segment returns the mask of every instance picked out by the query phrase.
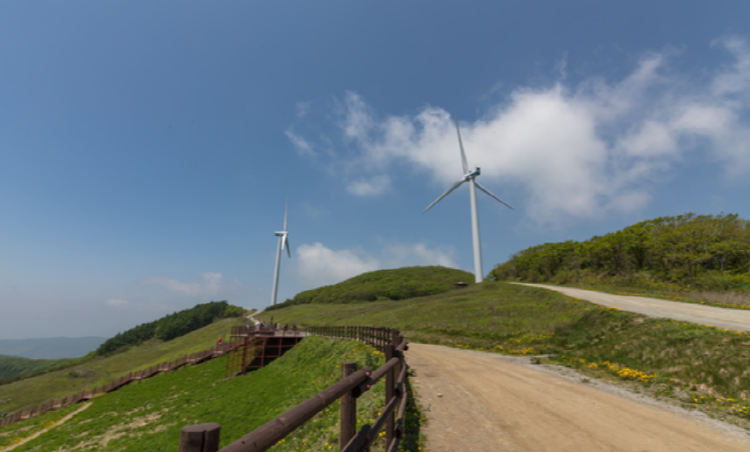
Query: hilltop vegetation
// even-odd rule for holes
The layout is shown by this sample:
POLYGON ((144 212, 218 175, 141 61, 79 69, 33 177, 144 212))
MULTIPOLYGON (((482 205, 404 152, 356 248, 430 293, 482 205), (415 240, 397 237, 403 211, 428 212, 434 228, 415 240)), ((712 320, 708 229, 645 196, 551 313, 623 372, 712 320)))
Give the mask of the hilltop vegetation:
POLYGON ((747 290, 750 286, 750 222, 735 215, 698 215, 690 213, 684 215, 658 218, 638 223, 616 232, 594 237, 584 242, 571 241, 543 244, 520 251, 491 271, 490 279, 502 281, 511 280, 565 284, 583 283, 591 285, 604 281, 612 285, 658 289, 747 290))
POLYGON ((48 359, 39 359, 37 360, 13 356, 0 355, 0 380, 26 375, 42 371, 63 364, 69 360, 63 359, 54 360, 48 359))
POLYGON ((432 295, 451 290, 454 283, 461 281, 466 282, 473 282, 474 276, 470 273, 460 270, 438 266, 427 266, 423 267, 408 267, 396 269, 373 271, 356 276, 340 283, 302 292, 280 304, 267 308, 266 310, 279 309, 283 307, 304 304, 350 303, 365 301, 388 300, 400 300, 417 297, 432 295))
POLYGON ((199 304, 192 308, 173 313, 154 321, 142 324, 116 335, 106 341, 98 347, 95 354, 100 356, 120 350, 126 347, 140 344, 153 339, 168 341, 194 331, 212 323, 215 319, 225 317, 238 317, 242 315, 243 309, 239 307, 230 305, 225 301, 213 302, 199 304))

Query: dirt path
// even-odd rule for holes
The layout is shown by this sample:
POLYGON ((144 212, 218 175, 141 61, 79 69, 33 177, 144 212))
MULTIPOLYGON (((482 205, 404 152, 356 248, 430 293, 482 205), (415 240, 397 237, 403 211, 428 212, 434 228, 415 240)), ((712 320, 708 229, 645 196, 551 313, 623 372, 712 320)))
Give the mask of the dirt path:
POLYGON ((9 452, 14 449, 36 438, 42 434, 64 423, 71 418, 82 411, 88 408, 91 404, 91 402, 88 402, 78 409, 71 413, 70 413, 59 420, 53 425, 47 428, 45 428, 36 432, 30 436, 25 438, 21 441, 5 448, 0 448, 4 452, 9 452))
POLYGON ((482 451, 610 451, 647 452, 666 451, 685 452, 730 451, 750 451, 750 436, 740 429, 713 421, 699 413, 689 413, 654 402, 639 401, 635 395, 628 396, 604 390, 608 386, 599 382, 583 383, 578 378, 567 378, 544 370, 544 366, 522 365, 523 359, 432 345, 410 344, 406 360, 416 372, 414 383, 429 422, 423 430, 427 437, 427 452, 482 451))
POLYGON ((750 331, 750 310, 732 309, 722 308, 692 303, 678 302, 646 297, 615 295, 607 293, 588 290, 540 284, 520 284, 523 285, 553 290, 569 296, 585 300, 605 306, 618 308, 625 311, 635 312, 652 317, 665 318, 713 326, 738 331, 750 331))

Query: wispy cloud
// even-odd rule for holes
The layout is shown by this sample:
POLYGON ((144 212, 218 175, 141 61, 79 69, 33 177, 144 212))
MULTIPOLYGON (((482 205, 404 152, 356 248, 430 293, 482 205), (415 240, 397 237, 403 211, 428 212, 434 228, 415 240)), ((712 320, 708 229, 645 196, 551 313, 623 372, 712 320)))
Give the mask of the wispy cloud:
POLYGON ((390 178, 386 175, 380 175, 370 178, 363 178, 356 181, 352 182, 347 186, 347 190, 352 194, 359 196, 375 196, 383 193, 390 187, 390 178))
POLYGON ((209 272, 202 274, 202 282, 182 282, 175 279, 164 277, 155 277, 146 279, 139 282, 143 285, 153 285, 162 287, 174 292, 193 297, 214 297, 224 290, 226 285, 221 274, 209 272))
POLYGON ((309 113, 312 102, 306 102, 300 101, 295 104, 295 111, 298 118, 301 118, 305 116, 309 113))
POLYGON ((288 129, 283 133, 288 137, 295 147, 300 155, 306 155, 311 156, 315 155, 312 144, 302 137, 295 134, 290 130, 292 129, 288 129))
POLYGON ((114 307, 122 307, 127 305, 130 303, 126 300, 122 299, 109 299, 105 301, 106 305, 114 307))
POLYGON ((456 254, 454 249, 449 247, 442 247, 431 249, 424 243, 408 244, 398 243, 387 245, 383 251, 383 255, 381 259, 383 266, 389 268, 397 268, 407 266, 423 266, 434 265, 455 268, 459 268, 453 259, 456 254))
MULTIPOLYGON (((469 165, 482 167, 482 182, 491 188, 494 183, 520 187, 526 194, 523 204, 532 219, 541 224, 553 224, 566 219, 582 219, 600 216, 609 211, 629 211, 640 208, 650 201, 655 179, 668 173, 674 165, 696 153, 704 154, 719 164, 730 178, 750 175, 750 125, 748 111, 750 96, 750 48, 744 39, 734 36, 717 39, 714 44, 732 57, 729 64, 715 68, 708 78, 679 74, 669 64, 678 55, 671 50, 646 54, 628 76, 614 82, 593 76, 574 86, 564 84, 565 58, 559 63, 560 80, 551 86, 518 88, 480 120, 460 123, 469 165)), ((381 194, 371 180, 372 171, 384 172, 391 165, 407 162, 413 167, 427 171, 442 186, 456 181, 461 175, 456 135, 449 112, 431 105, 410 116, 380 116, 355 92, 347 92, 342 104, 343 114, 338 126, 348 147, 359 151, 349 165, 365 176, 347 187, 353 195, 381 194)))
POLYGON ((297 248, 297 270, 301 278, 306 282, 317 286, 337 283, 366 272, 387 268, 397 268, 406 266, 427 265, 438 265, 457 268, 452 256, 456 253, 451 249, 429 249, 424 243, 410 244, 390 244, 385 246, 382 251, 381 256, 377 257, 357 248, 353 249, 333 250, 317 242, 311 245, 304 244, 297 248))

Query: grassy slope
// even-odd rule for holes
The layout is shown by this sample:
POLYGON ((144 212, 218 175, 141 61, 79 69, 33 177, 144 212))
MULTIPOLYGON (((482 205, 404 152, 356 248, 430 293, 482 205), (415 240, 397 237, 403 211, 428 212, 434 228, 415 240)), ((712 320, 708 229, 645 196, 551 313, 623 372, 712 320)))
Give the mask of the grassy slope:
POLYGON ((441 293, 450 290, 454 283, 461 281, 468 282, 473 280, 473 275, 461 270, 437 266, 425 266, 421 267, 407 267, 396 269, 381 270, 365 273, 336 284, 306 291, 297 294, 294 298, 268 309, 278 309, 285 306, 313 303, 348 303, 362 301, 389 300, 398 300, 441 293))
POLYGON ((0 378, 9 378, 37 372, 63 364, 69 360, 65 359, 59 359, 55 360, 49 359, 31 359, 14 356, 10 356, 0 355, 0 378))
POLYGON ((595 307, 583 301, 574 301, 558 293, 528 287, 499 283, 486 282, 479 285, 431 296, 398 301, 383 301, 342 305, 316 304, 294 306, 261 314, 268 321, 273 314, 275 322, 304 324, 361 325, 387 326, 399 329, 412 341, 452 345, 458 344, 489 348, 501 344, 511 345, 521 338, 532 338, 551 335, 556 328, 573 323, 586 311, 595 307))
MULTIPOLYGON (((94 400, 93 405, 70 420, 22 446, 16 451, 90 450, 107 451, 177 450, 181 428, 187 425, 208 422, 218 422, 221 426, 221 448, 340 379, 342 362, 351 360, 375 369, 384 362, 382 353, 361 343, 341 339, 307 338, 284 356, 265 368, 245 376, 223 381, 225 360, 221 358, 162 375, 139 384, 132 384, 94 400)), ((327 451, 338 440, 339 404, 335 403, 283 442, 270 450, 278 452, 293 450, 327 451)), ((383 404, 383 389, 381 382, 358 400, 358 422, 360 426, 376 417, 383 404)), ((40 420, 23 428, 33 427, 21 432, 11 426, 0 428, 0 445, 11 443, 11 437, 27 436, 50 420, 40 420)))
POLYGON ((400 328, 411 341, 442 344, 512 354, 551 353, 551 362, 571 366, 598 377, 632 381, 652 393, 679 399, 689 407, 699 406, 709 412, 744 422, 750 419, 750 382, 748 367, 750 360, 750 335, 711 327, 661 319, 650 319, 640 315, 604 308, 549 291, 508 284, 487 282, 470 288, 433 296, 395 302, 360 303, 347 305, 315 305, 295 306, 263 314, 283 323, 344 325, 361 324, 400 328))
POLYGON ((154 341, 113 356, 93 359, 76 366, 0 386, 0 400, 5 401, 0 407, 2 411, 14 411, 30 405, 43 403, 52 398, 58 398, 73 394, 83 389, 101 385, 130 372, 163 362, 173 360, 183 355, 204 350, 214 345, 218 337, 228 331, 232 325, 245 323, 247 319, 231 318, 219 321, 181 337, 167 342, 154 341), (80 373, 81 377, 72 377, 76 373, 80 373))

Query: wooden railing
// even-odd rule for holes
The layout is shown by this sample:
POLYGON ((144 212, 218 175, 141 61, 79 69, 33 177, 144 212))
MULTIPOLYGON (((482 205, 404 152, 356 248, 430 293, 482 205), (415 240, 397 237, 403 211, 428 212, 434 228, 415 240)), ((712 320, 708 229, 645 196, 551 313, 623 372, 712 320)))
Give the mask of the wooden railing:
MULTIPOLYGON (((176 360, 162 363, 144 369, 131 372, 105 385, 82 391, 74 395, 54 400, 44 404, 27 407, 15 412, 0 414, 0 427, 40 414, 91 399, 97 395, 113 391, 134 381, 139 381, 150 378, 160 373, 173 371, 188 364, 197 364, 205 361, 232 352, 241 345, 231 340, 222 344, 218 344, 204 351, 182 356, 176 360)), ((277 329, 271 326, 267 326, 262 329, 254 330, 257 336, 272 336, 276 334, 277 329)), ((283 332, 283 337, 298 336, 296 325, 288 333, 285 325, 283 332)))
POLYGON ((140 381, 154 376, 162 372, 167 372, 175 370, 189 363, 199 363, 224 354, 229 350, 229 344, 221 344, 200 352, 186 355, 173 361, 165 362, 152 366, 146 369, 131 372, 105 385, 82 391, 74 395, 59 399, 40 405, 35 405, 6 415, 0 419, 0 427, 43 413, 57 409, 90 399, 99 394, 111 392, 134 381, 140 381))
POLYGON ((406 389, 407 367, 403 353, 409 346, 398 330, 355 326, 339 326, 335 327, 319 326, 304 329, 310 335, 355 339, 369 344, 385 353, 386 363, 374 371, 365 366, 357 370, 356 362, 344 362, 342 366, 342 379, 314 396, 223 448, 219 451, 220 425, 215 423, 186 426, 182 431, 178 452, 258 452, 266 451, 335 401, 341 399, 340 448, 341 452, 356 452, 369 451, 372 444, 381 431, 385 430, 386 452, 395 452, 404 434, 404 417, 408 396, 406 389), (385 376, 385 406, 378 418, 356 431, 357 399, 376 384, 385 376))

